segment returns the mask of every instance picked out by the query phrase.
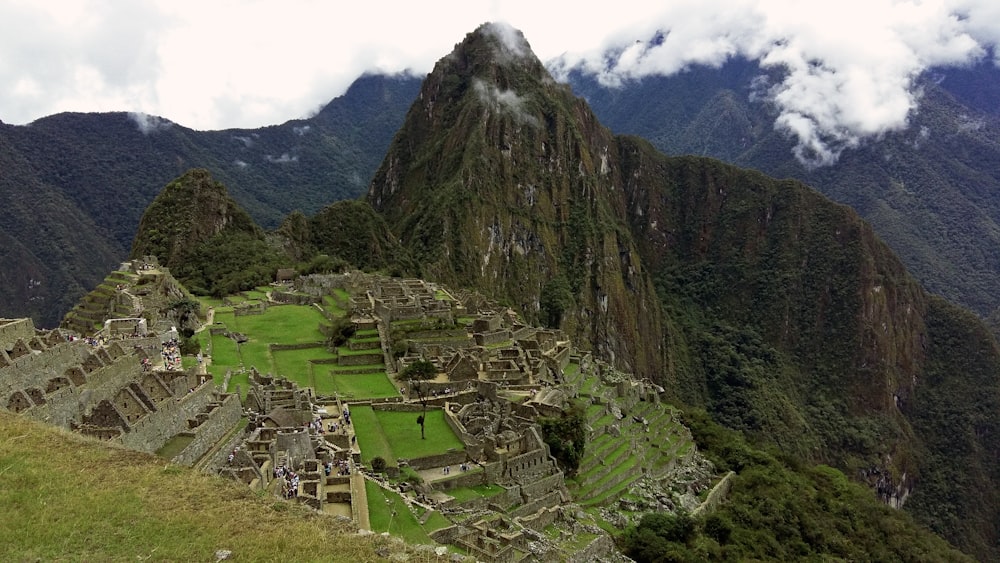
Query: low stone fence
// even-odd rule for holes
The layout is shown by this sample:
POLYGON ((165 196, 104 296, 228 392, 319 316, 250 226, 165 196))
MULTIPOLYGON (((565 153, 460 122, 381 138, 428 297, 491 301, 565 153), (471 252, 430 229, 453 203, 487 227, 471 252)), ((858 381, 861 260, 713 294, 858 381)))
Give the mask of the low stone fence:
POLYGON ((466 451, 462 450, 407 460, 407 464, 412 468, 419 471, 434 468, 448 466, 453 466, 454 471, 459 472, 459 465, 467 461, 468 457, 466 451))
POLYGON ((317 296, 298 293, 287 292, 287 291, 276 290, 271 292, 271 300, 279 303, 301 305, 312 305, 320 302, 321 298, 317 296))
POLYGON ((188 466, 192 465, 214 446, 219 440, 234 428, 242 416, 242 408, 239 396, 234 394, 228 394, 223 400, 221 404, 209 413, 208 419, 201 423, 194 432, 194 439, 177 455, 171 461, 178 464, 188 466))
POLYGON ((735 473, 730 471, 713 487, 703 502, 692 511, 692 516, 697 516, 705 512, 712 512, 727 497, 731 487, 731 480, 735 473))
POLYGON ((383 355, 380 350, 379 352, 370 354, 344 355, 338 356, 338 365, 347 366, 378 364, 383 362, 383 355))
POLYGON ((313 348, 325 348, 326 344, 322 342, 312 342, 308 343, 288 344, 268 344, 270 352, 308 349, 313 348))
POLYGON ((559 507, 547 507, 538 509, 535 513, 528 516, 521 517, 519 521, 522 525, 539 533, 557 520, 559 516, 559 507))

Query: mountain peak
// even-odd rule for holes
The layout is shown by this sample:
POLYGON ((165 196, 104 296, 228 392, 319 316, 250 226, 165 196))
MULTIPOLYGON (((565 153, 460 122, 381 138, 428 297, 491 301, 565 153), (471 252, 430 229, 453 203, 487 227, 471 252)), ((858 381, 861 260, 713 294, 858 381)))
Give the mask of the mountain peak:
POLYGON ((452 52, 440 60, 435 67, 432 75, 441 73, 469 78, 475 77, 492 82, 512 78, 511 74, 525 74, 533 79, 551 79, 541 62, 534 54, 527 40, 521 32, 508 24, 489 22, 481 25, 457 44, 452 52))

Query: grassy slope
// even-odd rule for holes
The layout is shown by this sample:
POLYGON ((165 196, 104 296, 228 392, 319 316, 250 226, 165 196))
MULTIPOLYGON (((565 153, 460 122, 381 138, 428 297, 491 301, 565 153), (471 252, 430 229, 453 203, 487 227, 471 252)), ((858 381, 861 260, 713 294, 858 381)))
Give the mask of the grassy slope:
MULTIPOLYGON (((244 485, 167 464, 153 456, 112 447, 0 411, 0 474, 3 480, 0 499, 0 560, 83 560, 96 561, 141 560, 212 561, 217 549, 233 549, 235 559, 243 561, 270 560, 298 561, 325 560, 369 561, 378 559, 374 550, 390 541, 386 538, 357 536, 348 525, 297 505, 258 496, 244 485)), ((392 552, 405 548, 394 544, 392 552)))

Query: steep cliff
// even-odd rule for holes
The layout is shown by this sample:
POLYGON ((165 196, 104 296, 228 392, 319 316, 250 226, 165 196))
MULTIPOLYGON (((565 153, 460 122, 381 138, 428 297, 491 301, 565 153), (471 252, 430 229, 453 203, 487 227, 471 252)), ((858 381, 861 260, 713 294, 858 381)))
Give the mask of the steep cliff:
POLYGON ((870 486, 885 503, 905 507, 909 494, 972 465, 979 468, 950 491, 930 485, 914 514, 978 557, 994 557, 1000 505, 974 502, 976 490, 995 491, 1000 478, 991 460, 1000 423, 988 413, 1000 396, 1000 383, 989 367, 1000 361, 996 345, 974 317, 944 314, 858 214, 798 182, 778 180, 706 158, 663 156, 644 140, 610 135, 582 101, 550 78, 518 31, 488 23, 469 35, 430 73, 369 190, 368 199, 423 267, 423 276, 479 289, 568 332, 620 366, 662 383, 678 400, 705 407, 717 421, 803 460, 834 464, 870 486), (964 456, 940 455, 940 439, 954 430, 964 437, 964 456), (933 505, 944 502, 976 524, 962 530, 933 505), (956 394, 973 404, 942 417, 937 403, 956 394), (972 333, 984 339, 973 359, 952 335, 972 333), (977 374, 978 397, 968 391, 968 377, 950 367, 969 362, 977 374))
POLYGON ((638 375, 659 379, 666 362, 662 314, 648 273, 642 267, 636 243, 620 218, 624 216, 623 180, 614 137, 600 125, 585 104, 551 79, 520 33, 506 26, 487 24, 469 36, 429 74, 369 189, 368 200, 422 265, 424 276, 475 288, 518 308, 528 317, 559 325, 577 341, 589 343, 605 357, 638 375))

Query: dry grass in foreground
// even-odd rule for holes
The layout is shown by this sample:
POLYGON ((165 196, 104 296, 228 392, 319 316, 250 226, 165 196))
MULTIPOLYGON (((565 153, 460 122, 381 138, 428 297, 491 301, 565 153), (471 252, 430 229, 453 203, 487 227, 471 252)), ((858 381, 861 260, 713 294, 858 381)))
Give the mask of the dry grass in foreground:
POLYGON ((258 494, 237 483, 169 464, 154 456, 117 448, 1 411, 0 412, 0 561, 216 561, 216 550, 231 550, 233 561, 375 561, 389 558, 413 561, 447 561, 449 556, 437 556, 432 548, 408 546, 397 539, 374 535, 359 535, 350 523, 321 514, 305 507, 258 494))

